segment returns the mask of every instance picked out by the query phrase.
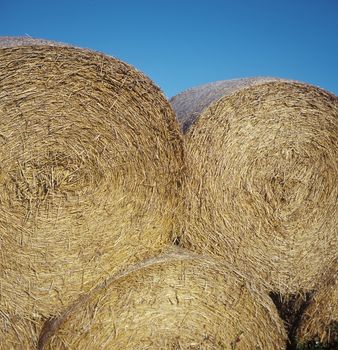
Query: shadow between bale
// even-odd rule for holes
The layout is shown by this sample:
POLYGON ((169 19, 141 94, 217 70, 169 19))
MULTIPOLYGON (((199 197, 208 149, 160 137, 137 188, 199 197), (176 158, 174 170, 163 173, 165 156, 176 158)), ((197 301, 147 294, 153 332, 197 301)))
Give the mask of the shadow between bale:
POLYGON ((296 335, 297 342, 304 344, 310 342, 319 342, 325 344, 338 344, 338 285, 337 287, 338 270, 337 261, 336 261, 326 275, 319 280, 316 291, 305 310, 300 320, 296 335))

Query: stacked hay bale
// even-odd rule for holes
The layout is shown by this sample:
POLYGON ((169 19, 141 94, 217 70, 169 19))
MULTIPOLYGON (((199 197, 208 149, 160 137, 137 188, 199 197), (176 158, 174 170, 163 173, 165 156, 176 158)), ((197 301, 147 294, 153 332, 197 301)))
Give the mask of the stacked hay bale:
MULTIPOLYGON (((70 47, 34 46, 0 49, 0 222, 1 240, 0 275, 1 295, 0 304, 3 320, 49 318, 95 285, 127 265, 158 254, 171 242, 178 199, 177 193, 183 165, 181 136, 171 108, 158 88, 146 77, 127 64, 100 54, 70 47)), ((2 347, 10 336, 6 333, 0 336, 2 347)))
POLYGON ((250 80, 239 83, 239 89, 229 89, 228 82, 190 90, 173 98, 171 102, 181 123, 187 128, 186 137, 186 158, 188 175, 183 191, 186 204, 186 217, 182 225, 181 245, 198 252, 205 252, 222 259, 245 271, 268 290, 285 294, 312 291, 317 282, 337 257, 337 207, 336 203, 337 193, 338 100, 336 96, 310 85, 287 81, 250 80))
POLYGON ((328 343, 338 342, 338 288, 337 284, 338 276, 338 267, 336 261, 332 268, 327 275, 322 278, 319 282, 313 297, 302 316, 297 333, 298 342, 303 343, 314 341, 318 341, 325 344, 328 343))
POLYGON ((58 317, 47 323, 40 337, 39 349, 123 349, 127 350, 146 349, 236 349, 240 350, 265 349, 285 349, 286 338, 282 323, 271 300, 248 289, 244 280, 229 269, 220 269, 220 265, 209 258, 178 250, 174 250, 160 257, 154 258, 134 266, 98 287, 89 294, 82 298, 58 317))
POLYGON ((258 283, 269 290, 285 293, 305 292, 316 288, 315 280, 326 272, 336 257, 337 241, 335 223, 337 188, 336 160, 338 102, 335 96, 308 85, 265 78, 217 83, 172 99, 187 131, 187 177, 183 188, 186 217, 182 216, 181 183, 185 174, 182 141, 172 110, 160 91, 152 82, 127 64, 100 54, 47 42, 0 39, 0 67, 0 227, 1 239, 0 272, 0 348, 81 349, 105 348, 122 349, 224 349, 285 349, 286 334, 273 304, 266 294, 255 291, 258 283), (183 234, 179 238, 184 247, 213 256, 218 260, 178 249, 166 251, 177 234, 177 221, 183 234), (194 106, 189 113, 187 96, 193 92, 194 106), (255 281, 249 285, 247 276, 255 281))

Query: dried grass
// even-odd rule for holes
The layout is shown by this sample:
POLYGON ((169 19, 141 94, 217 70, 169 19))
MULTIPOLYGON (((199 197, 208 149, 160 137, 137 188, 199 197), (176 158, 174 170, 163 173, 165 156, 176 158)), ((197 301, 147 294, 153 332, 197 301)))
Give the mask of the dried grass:
POLYGON ((182 229, 181 245, 192 250, 217 256, 249 274, 270 291, 285 294, 312 291, 320 277, 337 257, 337 200, 338 101, 337 97, 323 90, 309 85, 292 82, 281 81, 260 84, 241 89, 228 96, 218 99, 203 111, 186 134, 186 159, 188 175, 183 190, 186 211, 182 229))
POLYGON ((219 349, 254 350, 285 349, 286 337, 282 323, 273 304, 269 298, 250 290, 243 279, 234 272, 225 268, 220 269, 218 263, 189 252, 174 250, 168 253, 133 266, 95 289, 89 294, 81 297, 77 303, 64 311, 61 315, 47 323, 40 337, 39 349, 116 349, 120 350, 181 349, 219 349))
POLYGON ((39 334, 43 325, 43 321, 40 319, 34 319, 24 318, 20 316, 13 316, 9 317, 6 315, 0 314, 0 350, 30 350, 37 349, 38 344, 38 340, 39 334))
POLYGON ((0 49, 0 230, 1 236, 0 281, 1 292, 0 307, 4 320, 19 316, 23 318, 49 317, 100 282, 125 266, 161 252, 171 241, 182 165, 182 140, 172 110, 160 91, 150 80, 130 66, 116 59, 84 50, 67 47, 34 46, 0 49))
POLYGON ((41 46, 45 45, 52 46, 67 46, 67 44, 62 43, 49 40, 33 38, 28 36, 0 36, 0 48, 6 48, 22 46, 41 46))
POLYGON ((338 286, 337 282, 338 278, 338 267, 336 261, 333 267, 319 282, 315 293, 310 304, 306 309, 300 322, 297 334, 298 341, 302 343, 306 343, 311 341, 318 340, 322 343, 331 343, 338 340, 337 326, 338 322, 338 286))

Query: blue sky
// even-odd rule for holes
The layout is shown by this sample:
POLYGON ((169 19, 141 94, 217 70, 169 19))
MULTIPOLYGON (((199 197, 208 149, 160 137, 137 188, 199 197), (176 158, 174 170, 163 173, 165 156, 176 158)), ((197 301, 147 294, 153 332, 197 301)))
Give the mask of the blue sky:
POLYGON ((145 0, 131 1, 69 0, 47 1, 31 0, 27 1, 0 0, 0 35, 26 35, 60 41, 104 52, 133 65, 151 78, 170 97, 187 88, 213 81, 243 77, 267 75, 295 79, 315 84, 338 94, 338 0, 286 0, 282 1, 268 0, 194 0, 145 0))

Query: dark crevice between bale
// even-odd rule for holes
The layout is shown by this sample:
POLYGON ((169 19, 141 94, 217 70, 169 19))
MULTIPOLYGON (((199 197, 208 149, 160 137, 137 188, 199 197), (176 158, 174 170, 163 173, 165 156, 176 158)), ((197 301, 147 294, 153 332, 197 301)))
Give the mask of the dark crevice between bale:
POLYGON ((44 345, 49 337, 56 332, 58 328, 62 318, 54 317, 45 321, 45 322, 42 328, 38 341, 37 349, 39 350, 43 350, 44 346, 44 345))
POLYGON ((302 344, 297 344, 297 347, 289 349, 294 350, 292 349, 298 350, 337 350, 338 348, 338 324, 337 322, 333 322, 332 327, 333 331, 335 334, 335 338, 331 343, 325 344, 321 343, 318 339, 302 344))
POLYGON ((338 350, 338 323, 334 321, 330 327, 335 335, 333 342, 325 344, 321 343, 319 339, 315 339, 301 344, 297 339, 297 332, 304 313, 313 300, 315 292, 309 292, 301 296, 295 294, 289 295, 287 299, 278 293, 271 293, 269 294, 275 305, 280 316, 284 322, 289 341, 286 350, 338 350))
POLYGON ((306 308, 310 303, 312 299, 313 292, 309 292, 304 295, 291 294, 286 298, 279 293, 271 292, 269 294, 275 305, 277 309, 280 316, 284 322, 287 331, 289 342, 286 350, 293 350, 298 349, 297 344, 296 337, 296 333, 302 316, 306 308))
POLYGON ((331 267, 318 282, 314 292, 310 303, 302 314, 296 334, 296 338, 301 349, 338 349, 338 300, 337 277, 337 261, 334 261, 331 267))

